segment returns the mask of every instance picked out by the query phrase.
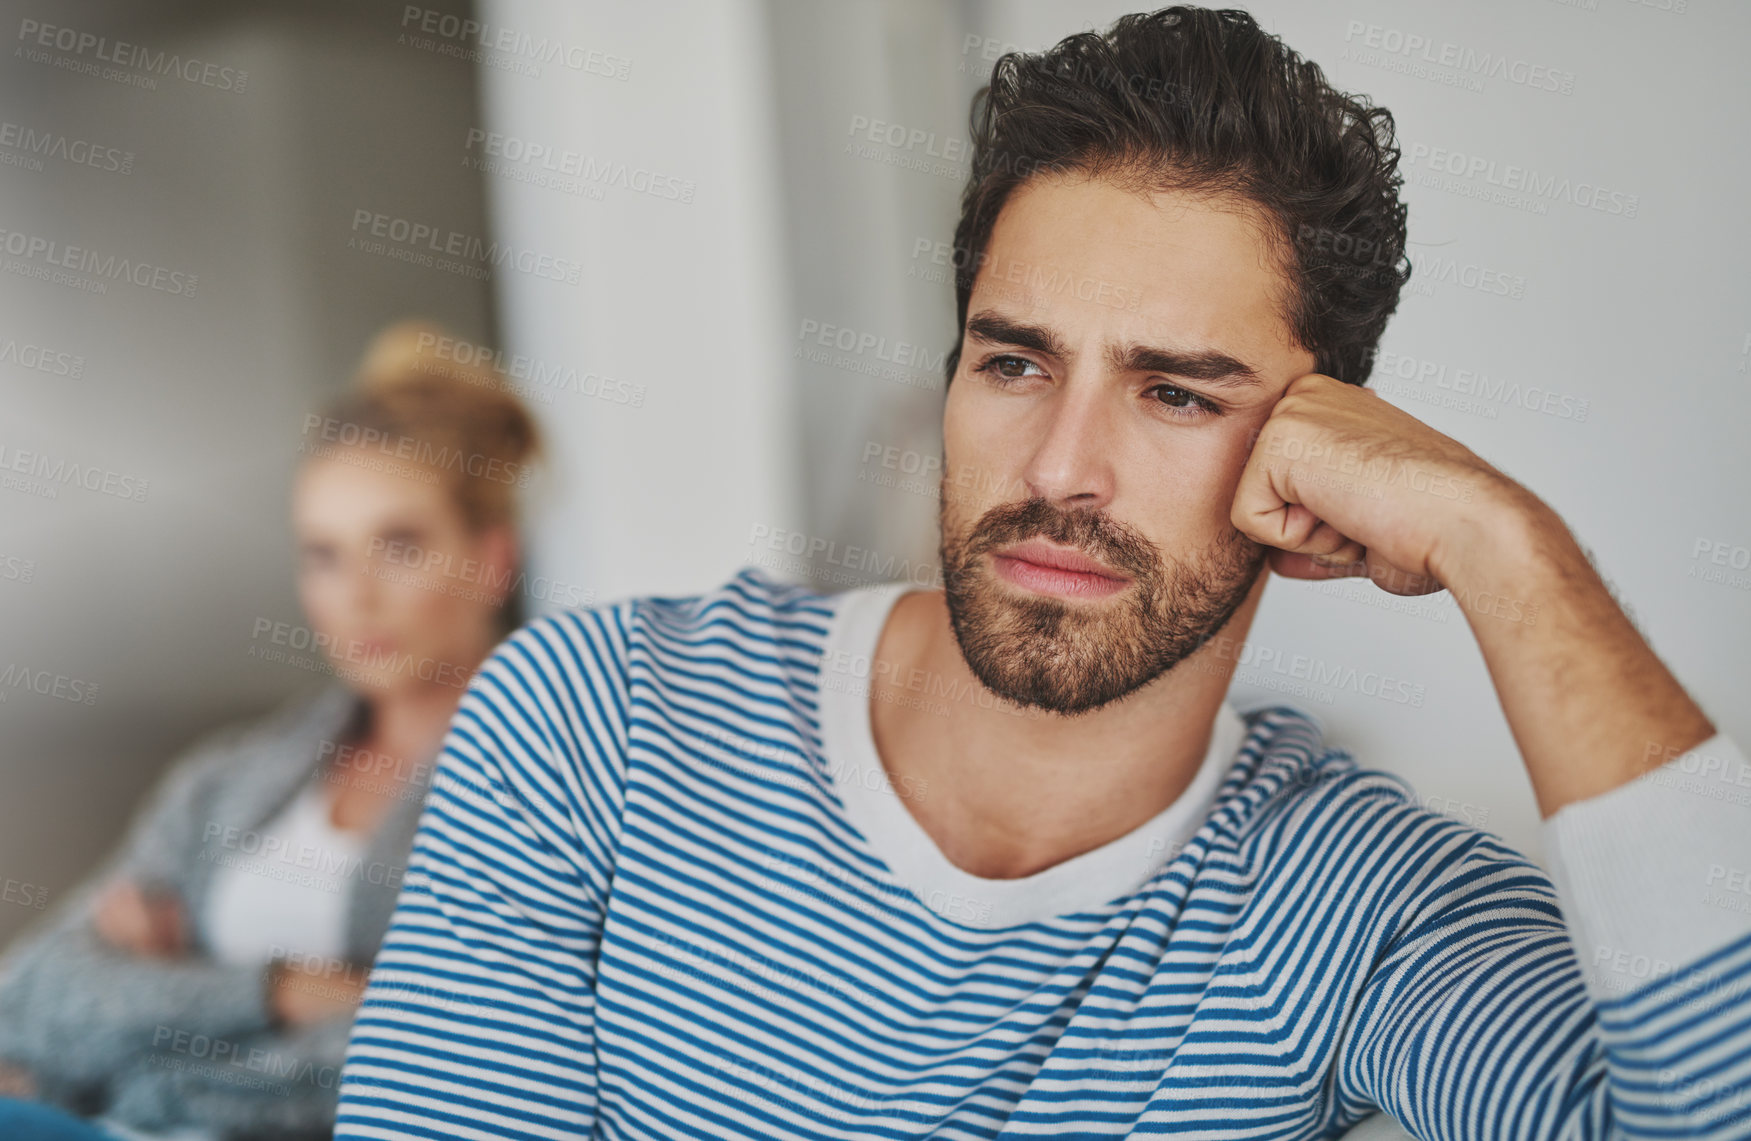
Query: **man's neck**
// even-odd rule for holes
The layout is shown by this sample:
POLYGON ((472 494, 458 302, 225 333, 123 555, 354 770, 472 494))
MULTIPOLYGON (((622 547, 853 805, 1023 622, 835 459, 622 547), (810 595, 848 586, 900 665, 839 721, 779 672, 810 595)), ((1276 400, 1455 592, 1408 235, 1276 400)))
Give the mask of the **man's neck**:
POLYGON ((893 784, 928 790, 906 800, 909 811, 950 862, 970 874, 997 879, 1024 877, 1100 847, 1137 828, 1173 803, 1191 783, 1206 755, 1216 718, 1268 576, 1264 575, 1218 636, 1171 670, 1122 700, 1075 719, 1015 706, 994 696, 970 671, 954 636, 943 591, 912 591, 898 598, 881 631, 871 672, 870 715, 876 749, 893 784), (930 703, 916 702, 893 679, 928 679, 932 692, 950 694, 946 716, 930 703))

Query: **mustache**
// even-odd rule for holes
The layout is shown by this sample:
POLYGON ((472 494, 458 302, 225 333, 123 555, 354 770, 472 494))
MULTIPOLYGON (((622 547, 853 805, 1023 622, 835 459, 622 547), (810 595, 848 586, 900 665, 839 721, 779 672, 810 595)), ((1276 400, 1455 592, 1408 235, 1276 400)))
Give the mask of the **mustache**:
POLYGON ((1033 497, 1026 500, 994 507, 983 515, 969 536, 966 549, 971 556, 1036 537, 1074 548, 1134 578, 1144 581, 1159 574, 1160 556, 1153 543, 1136 530, 1096 510, 1063 510, 1044 497, 1033 497))

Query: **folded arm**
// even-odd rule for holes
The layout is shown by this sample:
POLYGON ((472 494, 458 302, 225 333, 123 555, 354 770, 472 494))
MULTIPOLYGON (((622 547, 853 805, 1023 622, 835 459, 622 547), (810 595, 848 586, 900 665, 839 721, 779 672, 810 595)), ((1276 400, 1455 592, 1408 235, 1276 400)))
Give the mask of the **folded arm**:
POLYGON ((119 1070, 163 1033, 162 1027, 230 1036, 265 1030, 272 1024, 262 970, 258 967, 221 965, 201 958, 141 956, 114 946, 99 935, 94 918, 103 889, 122 878, 141 884, 173 885, 180 880, 199 832, 205 795, 214 781, 223 779, 229 755, 225 734, 216 734, 175 765, 158 784, 117 853, 12 946, 0 966, 0 1058, 31 1070, 47 1089, 60 1082, 100 1082, 119 1070))

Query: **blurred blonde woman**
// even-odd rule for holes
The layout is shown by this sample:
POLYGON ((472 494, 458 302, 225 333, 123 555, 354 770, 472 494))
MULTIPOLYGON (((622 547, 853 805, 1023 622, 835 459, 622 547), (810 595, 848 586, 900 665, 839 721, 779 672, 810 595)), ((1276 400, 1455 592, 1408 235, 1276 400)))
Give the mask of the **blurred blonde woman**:
POLYGON ((469 677, 495 645, 522 621, 516 505, 538 443, 535 423, 498 374, 439 356, 450 334, 429 322, 407 322, 385 329, 366 352, 353 388, 321 413, 307 418, 291 502, 305 630, 258 629, 249 656, 324 675, 267 716, 213 731, 170 766, 112 857, 0 959, 0 1092, 0 1138, 28 1138, 303 1139, 330 1136, 344 1047, 369 966, 385 931, 442 738, 469 677))

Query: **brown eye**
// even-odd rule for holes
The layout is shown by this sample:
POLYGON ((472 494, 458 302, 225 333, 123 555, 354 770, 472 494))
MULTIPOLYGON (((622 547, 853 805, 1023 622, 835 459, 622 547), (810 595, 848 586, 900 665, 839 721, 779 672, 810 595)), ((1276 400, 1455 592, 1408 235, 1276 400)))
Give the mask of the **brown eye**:
POLYGON ((1157 403, 1173 410, 1176 416, 1193 419, 1209 415, 1220 415, 1221 409, 1212 402, 1196 394, 1177 386, 1166 384, 1157 384, 1147 391, 1152 394, 1166 394, 1157 396, 1157 403))
POLYGON ((1034 367, 1034 363, 1028 359, 1010 355, 1001 355, 993 358, 989 363, 990 367, 999 375, 1006 379, 1019 379, 1027 375, 1026 369, 1034 367))

